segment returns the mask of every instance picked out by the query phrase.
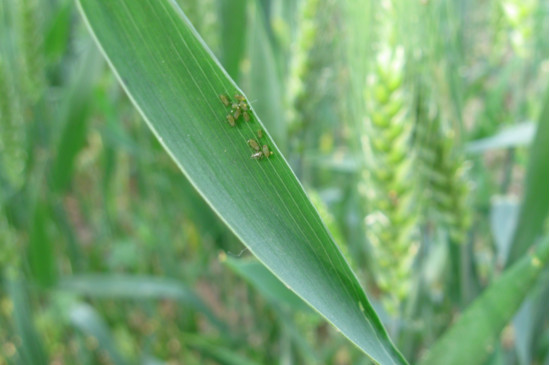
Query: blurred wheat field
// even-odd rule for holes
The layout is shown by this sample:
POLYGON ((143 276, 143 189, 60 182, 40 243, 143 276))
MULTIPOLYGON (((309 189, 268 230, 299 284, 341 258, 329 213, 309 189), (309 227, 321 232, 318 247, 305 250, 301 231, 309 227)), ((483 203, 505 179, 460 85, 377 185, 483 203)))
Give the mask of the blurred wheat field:
MULTIPOLYGON (((299 180, 369 298, 395 346, 411 364, 548 364, 548 3, 541 0, 427 1, 385 0, 174 0, 232 79, 239 85, 299 180), (465 317, 459 328, 479 334, 482 350, 471 348, 472 339, 452 326, 465 317), (487 318, 479 308, 502 315, 498 319, 487 318), (443 356, 450 341, 452 361, 443 356)), ((98 48, 73 0, 4 0, 0 10, 0 364, 372 364, 366 356, 267 270, 200 196, 147 127, 98 48)))

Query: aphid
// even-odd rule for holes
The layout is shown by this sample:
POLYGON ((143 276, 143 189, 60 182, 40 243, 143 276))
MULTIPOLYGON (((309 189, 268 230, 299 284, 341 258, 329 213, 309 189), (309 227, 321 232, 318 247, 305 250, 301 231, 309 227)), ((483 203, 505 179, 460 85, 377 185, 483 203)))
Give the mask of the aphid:
POLYGON ((247 143, 250 147, 256 151, 260 151, 260 146, 257 142, 257 141, 253 139, 249 139, 247 142, 247 143))
POLYGON ((270 148, 266 145, 263 145, 262 148, 262 152, 266 158, 267 158, 273 154, 273 152, 268 149, 270 148))
POLYGON ((260 128, 257 132, 257 135, 259 139, 263 138, 263 132, 260 128))
POLYGON ((233 116, 236 121, 239 117, 240 117, 241 113, 240 109, 238 109, 234 112, 233 116))
POLYGON ((239 108, 239 104, 237 103, 233 103, 231 107, 233 108, 231 109, 238 110, 239 108))
POLYGON ((221 94, 219 95, 220 99, 225 106, 229 106, 230 104, 230 102, 227 96, 223 94, 221 94))
POLYGON ((235 94, 234 97, 236 100, 241 101, 245 101, 245 100, 244 96, 243 96, 239 94, 235 94))
POLYGON ((239 106, 241 109, 246 111, 247 109, 248 111, 248 105, 243 101, 242 100, 239 104, 239 106))
POLYGON ((229 113, 226 117, 228 122, 232 128, 233 127, 235 126, 235 121, 234 117, 230 114, 229 113))
POLYGON ((243 115, 245 122, 249 122, 250 121, 250 117, 248 112, 244 111, 246 112, 243 112, 243 115))
POLYGON ((250 158, 253 159, 259 160, 263 158, 264 156, 262 152, 260 151, 258 152, 257 152, 251 155, 250 158))

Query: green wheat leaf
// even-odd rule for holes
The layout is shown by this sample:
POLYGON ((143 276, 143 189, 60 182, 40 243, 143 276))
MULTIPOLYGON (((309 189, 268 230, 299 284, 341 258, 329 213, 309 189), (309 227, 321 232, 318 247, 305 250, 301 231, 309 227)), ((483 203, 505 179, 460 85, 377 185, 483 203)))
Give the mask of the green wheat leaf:
POLYGON ((80 9, 93 35, 126 91, 158 139, 183 172, 212 208, 258 259, 293 291, 314 308, 376 362, 383 364, 402 364, 407 363, 393 345, 357 280, 286 161, 254 112, 249 123, 239 120, 235 128, 224 122, 228 109, 220 100, 219 94, 231 96, 241 92, 213 57, 174 1, 164 0, 79 0, 80 9), (258 129, 264 129, 264 136, 260 143, 267 145, 274 153, 269 159, 255 160, 250 158, 252 151, 246 141, 255 137, 258 129))
POLYGON ((430 349, 420 363, 422 365, 457 364, 484 364, 486 359, 494 348, 494 344, 503 328, 513 317, 541 274, 546 268, 548 263, 548 240, 546 240, 537 246, 535 252, 526 254, 516 263, 508 269, 475 300, 449 329, 430 349))

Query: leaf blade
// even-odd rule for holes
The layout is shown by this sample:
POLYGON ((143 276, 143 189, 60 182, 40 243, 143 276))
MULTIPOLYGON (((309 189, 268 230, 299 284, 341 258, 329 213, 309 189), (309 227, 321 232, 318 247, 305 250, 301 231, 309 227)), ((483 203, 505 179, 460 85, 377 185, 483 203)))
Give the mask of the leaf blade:
POLYGON ((527 172, 525 179, 525 191, 515 232, 506 265, 509 266, 522 256, 535 241, 535 238, 542 233, 545 220, 548 216, 549 207, 548 203, 549 197, 549 157, 548 153, 549 145, 549 126, 548 122, 549 114, 548 89, 544 101, 544 106, 540 114, 537 129, 534 140, 531 147, 527 172))
POLYGON ((69 310, 69 319, 72 325, 86 335, 93 336, 97 341, 100 348, 106 351, 111 361, 116 365, 124 365, 128 363, 122 356, 116 348, 114 339, 110 329, 98 312, 91 305, 80 303, 69 310))
POLYGON ((500 332, 511 319, 531 289, 536 283, 539 275, 548 263, 548 241, 547 240, 538 246, 536 252, 526 255, 514 265, 504 272, 501 277, 488 287, 480 297, 473 302, 452 326, 431 348, 424 358, 420 361, 419 365, 444 364, 483 364, 500 332))
POLYGON ((273 156, 262 161, 251 160, 246 140, 255 136, 257 129, 265 129, 254 112, 252 122, 231 128, 223 122, 227 111, 219 99, 220 94, 242 93, 217 62, 174 2, 160 1, 98 1, 80 0, 79 7, 90 30, 129 96, 163 146, 193 185, 224 222, 275 275, 333 324, 347 337, 376 362, 384 364, 402 364, 407 363, 393 345, 358 282, 295 176, 266 130, 264 142, 275 152, 273 156))
POLYGON ((215 315, 196 293, 179 282, 174 279, 159 277, 140 275, 128 275, 87 274, 83 275, 75 275, 61 279, 58 288, 95 298, 124 299, 132 299, 140 301, 150 299, 168 299, 175 300, 192 308, 198 312, 202 312, 212 323, 222 330, 226 330, 225 324, 218 319, 215 315))

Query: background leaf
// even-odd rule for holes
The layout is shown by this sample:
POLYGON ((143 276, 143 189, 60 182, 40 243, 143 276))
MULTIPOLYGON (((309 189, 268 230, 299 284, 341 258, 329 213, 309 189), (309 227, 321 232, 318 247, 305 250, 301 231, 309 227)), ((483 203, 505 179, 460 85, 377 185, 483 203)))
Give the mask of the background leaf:
POLYGON ((293 311, 301 311, 309 309, 300 298, 287 288, 268 270, 256 260, 244 259, 236 259, 229 257, 225 257, 224 262, 228 267, 246 280, 262 293, 262 296, 274 304, 291 307, 293 311))
POLYGON ((535 123, 531 122, 524 122, 512 126, 505 129, 493 136, 479 140, 473 141, 466 146, 466 151, 473 153, 479 153, 494 149, 514 147, 516 146, 527 145, 532 141, 535 134, 535 123))
POLYGON ((524 254, 530 246, 534 243, 537 236, 542 234, 544 222, 548 216, 549 206, 549 156, 548 152, 549 148, 549 116, 548 89, 544 99, 546 102, 540 114, 536 135, 530 150, 529 164, 525 181, 525 192, 513 241, 507 261, 507 265, 511 264, 524 254))
POLYGON ((230 349, 205 339, 198 336, 186 335, 184 339, 186 345, 197 350, 202 353, 205 357, 213 359, 217 361, 221 364, 230 365, 257 365, 257 363, 243 357, 230 349))
POLYGON ((93 337, 102 350, 106 351, 111 361, 116 365, 124 365, 126 362, 119 353, 115 345, 113 337, 109 328, 94 308, 86 304, 80 304, 71 309, 69 314, 70 320, 74 326, 88 336, 93 337))
POLYGON ((487 288, 481 296, 472 303, 438 342, 433 345, 420 363, 421 365, 440 364, 482 364, 490 353, 499 334, 515 313, 539 277, 548 262, 548 240, 538 246, 535 253, 527 255, 505 272, 487 288))
POLYGON ((281 150, 285 151, 284 138, 286 124, 282 122, 284 117, 280 111, 284 110, 282 103, 281 78, 278 72, 275 55, 273 48, 272 42, 266 31, 266 27, 260 3, 257 0, 252 8, 251 15, 253 27, 258 30, 249 36, 248 43, 248 62, 250 62, 250 72, 243 79, 243 89, 250 95, 254 95, 253 100, 251 102, 255 110, 261 118, 264 125, 269 128, 270 133, 278 145, 281 150))
POLYGON ((256 136, 257 129, 264 129, 254 112, 251 123, 241 122, 233 129, 223 121, 228 111, 219 98, 220 94, 233 95, 241 92, 214 59, 175 3, 166 1, 84 1, 79 2, 81 10, 91 31, 130 97, 163 146, 195 187, 224 221, 249 249, 282 281, 332 323, 347 337, 375 361, 383 364, 406 363, 393 346, 358 282, 293 173, 267 132, 263 142, 275 152, 273 156, 262 161, 250 160, 251 150, 245 141, 256 136))
POLYGON ((18 346, 19 364, 31 364, 44 365, 48 363, 48 356, 45 350, 41 339, 37 332, 29 304, 30 301, 25 283, 20 280, 15 279, 9 281, 4 284, 13 301, 14 331, 20 340, 18 346))
POLYGON ((239 67, 246 48, 246 13, 248 0, 221 0, 222 25, 223 29, 222 34, 222 47, 223 61, 227 71, 231 77, 238 78, 240 72, 239 67))
POLYGON ((47 230, 49 221, 50 213, 44 203, 38 200, 33 212, 27 256, 31 273, 36 282, 45 287, 52 285, 56 279, 55 255, 54 254, 53 246, 48 238, 47 230))
POLYGON ((92 48, 93 44, 89 44, 84 61, 76 71, 77 75, 74 80, 74 84, 67 90, 67 94, 61 107, 57 118, 63 126, 57 147, 57 158, 55 159, 51 170, 52 187, 57 190, 61 190, 66 189, 70 181, 74 166, 74 161, 80 150, 84 148, 86 140, 86 132, 89 119, 90 110, 92 106, 90 101, 94 85, 104 64, 98 52, 92 48))
POLYGON ((172 299, 189 306, 195 310, 203 313, 210 321, 221 329, 225 329, 224 325, 220 321, 209 309, 205 303, 191 290, 178 281, 172 280, 166 278, 148 277, 141 275, 130 276, 128 275, 83 275, 79 276, 74 276, 62 279, 59 284, 59 288, 96 298, 127 299, 145 300, 148 299, 172 299))

